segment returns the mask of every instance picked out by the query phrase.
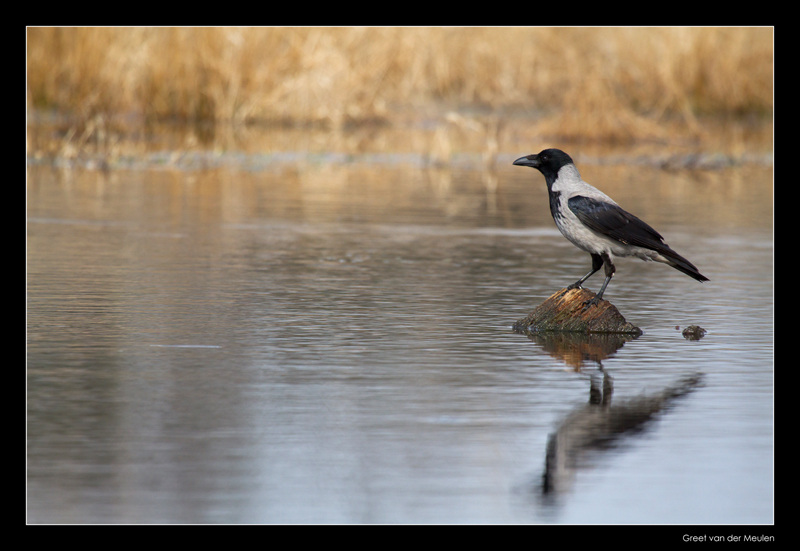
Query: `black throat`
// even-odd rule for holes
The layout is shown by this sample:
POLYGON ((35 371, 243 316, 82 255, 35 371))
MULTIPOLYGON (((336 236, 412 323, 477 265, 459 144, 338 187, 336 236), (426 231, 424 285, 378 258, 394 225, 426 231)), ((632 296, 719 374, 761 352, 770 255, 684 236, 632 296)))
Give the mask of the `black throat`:
POLYGON ((552 170, 552 167, 546 166, 538 167, 538 169, 542 174, 545 178, 546 184, 550 191, 555 182, 558 178, 558 173, 560 169, 555 171, 552 170))
POLYGON ((556 220, 564 218, 559 209, 561 191, 553 191, 553 186, 557 179, 561 167, 554 169, 553 165, 548 164, 548 165, 537 167, 544 177, 547 187, 549 197, 550 209, 552 217, 556 220))
POLYGON ((562 215, 559 209, 561 191, 552 191, 551 185, 552 184, 548 183, 548 190, 550 209, 552 217, 556 220, 562 218, 562 215))

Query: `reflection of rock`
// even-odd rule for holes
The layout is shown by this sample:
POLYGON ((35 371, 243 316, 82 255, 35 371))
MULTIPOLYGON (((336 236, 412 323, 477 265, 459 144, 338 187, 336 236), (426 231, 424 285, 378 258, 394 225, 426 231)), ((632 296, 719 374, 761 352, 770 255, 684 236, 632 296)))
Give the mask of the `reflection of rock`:
POLYGON ((529 338, 538 344, 553 357, 563 361, 578 372, 587 362, 595 362, 598 367, 602 367, 601 361, 610 357, 627 342, 636 338, 635 334, 603 333, 591 333, 587 334, 560 332, 544 332, 540 333, 529 333, 529 338))
POLYGON ((587 465, 591 454, 614 446, 621 437, 631 435, 644 429, 647 423, 670 405, 672 401, 694 390, 701 382, 701 375, 692 376, 655 394, 633 398, 611 406, 612 379, 604 372, 601 390, 598 376, 591 378, 590 403, 573 411, 548 438, 545 466, 542 488, 543 494, 551 496, 568 491, 578 470, 587 465))
POLYGON ((517 331, 521 333, 537 333, 554 331, 567 332, 594 333, 620 333, 641 335, 642 331, 637 327, 627 322, 614 305, 603 299, 598 305, 592 305, 584 310, 584 303, 595 297, 594 293, 585 289, 562 289, 550 297, 526 317, 516 322, 513 327, 517 331))

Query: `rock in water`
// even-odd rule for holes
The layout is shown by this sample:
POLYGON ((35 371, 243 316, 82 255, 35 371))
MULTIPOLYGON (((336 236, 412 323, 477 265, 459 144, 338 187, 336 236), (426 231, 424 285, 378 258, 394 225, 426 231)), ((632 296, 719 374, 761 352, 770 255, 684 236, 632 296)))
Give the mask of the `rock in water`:
POLYGON ((562 289, 551 296, 526 317, 516 322, 513 327, 515 331, 523 333, 535 333, 552 331, 565 332, 592 333, 620 333, 642 335, 641 329, 626 321, 614 305, 605 300, 584 310, 585 302, 595 297, 595 293, 585 289, 562 289))

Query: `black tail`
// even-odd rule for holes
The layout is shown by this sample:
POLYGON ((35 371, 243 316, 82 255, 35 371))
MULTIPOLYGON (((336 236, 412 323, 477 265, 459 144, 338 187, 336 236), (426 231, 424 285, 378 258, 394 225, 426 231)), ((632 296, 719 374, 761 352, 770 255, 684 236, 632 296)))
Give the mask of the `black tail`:
POLYGON ((669 265, 687 275, 700 282, 709 281, 707 277, 703 276, 693 264, 670 248, 664 244, 664 249, 659 249, 658 252, 667 259, 669 265))

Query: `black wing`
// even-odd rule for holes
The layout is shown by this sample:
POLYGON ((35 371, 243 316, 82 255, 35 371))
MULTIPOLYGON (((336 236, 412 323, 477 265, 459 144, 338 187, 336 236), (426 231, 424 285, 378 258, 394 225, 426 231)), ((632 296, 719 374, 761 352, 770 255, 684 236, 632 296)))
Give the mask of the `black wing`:
POLYGON ((597 232, 625 244, 646 248, 656 251, 664 257, 671 266, 699 281, 708 281, 690 261, 681 256, 663 242, 663 237, 655 230, 643 221, 616 205, 583 196, 574 196, 567 201, 570 209, 584 225, 597 232))
POLYGON ((662 236, 655 230, 637 217, 614 204, 583 196, 574 196, 567 201, 570 209, 584 225, 595 231, 625 244, 659 250, 665 247, 662 236))

